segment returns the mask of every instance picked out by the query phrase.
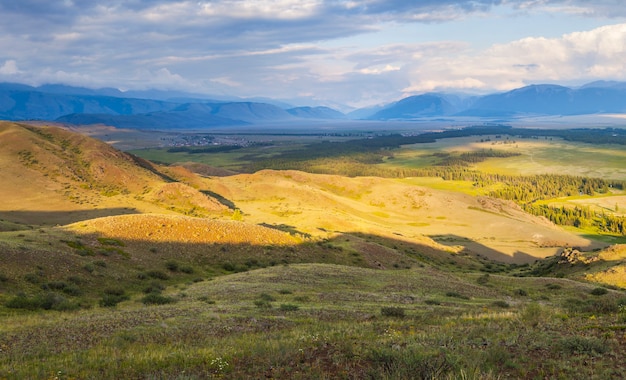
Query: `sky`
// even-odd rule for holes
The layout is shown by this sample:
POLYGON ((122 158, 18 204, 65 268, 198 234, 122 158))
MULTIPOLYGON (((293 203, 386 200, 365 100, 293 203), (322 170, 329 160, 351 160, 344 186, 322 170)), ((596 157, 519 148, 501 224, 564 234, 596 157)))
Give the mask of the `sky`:
POLYGON ((206 1, 160 0, 0 0, 0 81, 36 85, 56 83, 93 88, 111 87, 123 90, 163 89, 222 96, 264 97, 288 101, 295 105, 328 105, 344 110, 391 102, 408 96, 431 92, 447 92, 477 94, 505 91, 531 84, 548 83, 575 86, 598 80, 626 81, 626 3, 622 0, 219 0, 206 1))

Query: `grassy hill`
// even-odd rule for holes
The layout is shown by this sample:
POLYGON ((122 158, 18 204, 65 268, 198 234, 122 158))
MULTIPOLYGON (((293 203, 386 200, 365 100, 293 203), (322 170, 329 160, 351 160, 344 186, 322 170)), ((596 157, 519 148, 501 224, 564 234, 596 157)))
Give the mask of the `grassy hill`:
POLYGON ((454 190, 455 182, 434 186, 432 178, 391 179, 310 174, 297 171, 264 170, 253 174, 201 177, 182 167, 160 166, 116 150, 96 140, 56 128, 0 123, 0 184, 0 375, 0 379, 45 378, 158 378, 162 379, 243 378, 307 379, 311 378, 378 379, 625 378, 622 359, 626 351, 625 247, 620 245, 606 246, 557 227, 545 219, 528 215, 513 203, 454 190))
POLYGON ((457 191, 438 190, 426 186, 431 179, 410 178, 406 179, 390 179, 374 177, 360 177, 352 178, 328 175, 317 175, 294 171, 263 171, 250 175, 237 175, 207 181, 210 191, 222 195, 243 211, 245 220, 258 223, 283 224, 292 226, 311 235, 325 234, 329 231, 347 232, 352 231, 391 237, 401 240, 426 243, 443 250, 467 252, 510 263, 526 263, 556 254, 565 246, 583 247, 589 250, 601 247, 598 243, 558 228, 544 219, 525 214, 514 203, 486 197, 471 196, 457 191))
POLYGON ((36 127, 0 121, 0 138, 4 146, 0 153, 0 180, 3 184, 0 188, 0 197, 4 200, 0 206, 0 219, 16 222, 53 225, 102 216, 141 212, 183 213, 205 216, 223 211, 224 207, 215 200, 182 183, 174 183, 179 173, 165 170, 147 161, 119 151, 100 141, 53 127, 36 127))
POLYGON ((72 313, 51 313, 5 317, 0 332, 3 339, 0 376, 8 378, 174 378, 344 378, 348 379, 379 378, 410 379, 416 378, 471 379, 526 378, 621 378, 626 372, 620 361, 624 351, 623 335, 625 316, 617 306, 625 301, 623 293, 614 291, 598 292, 594 286, 562 279, 533 279, 474 274, 456 275, 430 267, 388 271, 324 264, 300 264, 259 269, 169 289, 162 294, 172 300, 169 304, 147 306, 135 297, 122 302, 115 310, 100 308, 72 313))

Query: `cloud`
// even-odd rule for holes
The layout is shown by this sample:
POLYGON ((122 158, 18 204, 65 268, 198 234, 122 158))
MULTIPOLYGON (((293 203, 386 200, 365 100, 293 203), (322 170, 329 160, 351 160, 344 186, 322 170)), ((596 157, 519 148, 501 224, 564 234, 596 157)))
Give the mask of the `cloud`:
POLYGON ((504 44, 495 45, 483 51, 474 52, 470 51, 455 57, 451 56, 439 56, 411 66, 411 85, 406 88, 405 92, 418 92, 438 90, 461 89, 480 91, 496 90, 509 90, 526 84, 546 82, 590 81, 607 78, 626 80, 626 23, 601 27, 588 31, 570 33, 557 38, 530 37, 504 44))
POLYGON ((8 60, 1 66, 0 67, 0 75, 6 76, 18 74, 20 72, 17 66, 17 64, 15 60, 8 60))
MULTIPOLYGON (((471 43, 463 40, 464 32, 459 33, 459 41, 434 35, 431 42, 410 42, 410 36, 381 36, 380 31, 395 25, 454 25, 457 21, 479 16, 487 24, 495 9, 512 9, 531 26, 533 13, 605 18, 626 15, 622 0, 417 0, 178 0, 22 0, 0 2, 0 74, 4 78, 35 84, 61 81, 76 85, 130 88, 160 87, 201 92, 231 92, 235 95, 286 98, 303 94, 315 94, 316 98, 357 105, 395 99, 414 92, 451 89, 473 91, 502 90, 530 82, 582 79, 624 79, 624 26, 617 25, 569 34, 556 38, 531 37, 493 46, 483 50, 473 50, 471 43)), ((415 41, 424 41, 423 35, 416 35, 415 41)))
POLYGON ((587 0, 528 0, 524 1, 512 1, 511 4, 516 8, 522 10, 539 10, 557 13, 567 13, 581 16, 592 17, 599 17, 620 18, 626 15, 626 10, 622 0, 595 0, 591 1, 587 0))

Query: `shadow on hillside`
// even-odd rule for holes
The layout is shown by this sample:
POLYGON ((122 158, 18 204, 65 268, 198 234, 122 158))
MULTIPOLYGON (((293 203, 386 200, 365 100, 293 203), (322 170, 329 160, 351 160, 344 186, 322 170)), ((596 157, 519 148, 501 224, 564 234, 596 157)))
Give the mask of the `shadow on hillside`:
POLYGON ((235 204, 230 200, 224 197, 219 194, 212 191, 206 190, 201 190, 200 192, 204 194, 217 200, 218 202, 227 207, 231 210, 235 210, 237 208, 235 204))
POLYGON ((135 214, 139 213, 136 209, 128 208, 109 208, 105 209, 83 210, 53 211, 0 211, 0 221, 7 221, 28 226, 49 226, 64 225, 86 220, 102 217, 120 215, 135 214))
POLYGON ((515 251, 513 255, 506 254, 478 242, 469 238, 452 234, 446 234, 444 235, 431 235, 430 237, 435 241, 443 245, 450 246, 460 246, 464 247, 462 252, 474 257, 483 257, 493 261, 508 263, 531 263, 537 260, 538 258, 519 250, 515 251))

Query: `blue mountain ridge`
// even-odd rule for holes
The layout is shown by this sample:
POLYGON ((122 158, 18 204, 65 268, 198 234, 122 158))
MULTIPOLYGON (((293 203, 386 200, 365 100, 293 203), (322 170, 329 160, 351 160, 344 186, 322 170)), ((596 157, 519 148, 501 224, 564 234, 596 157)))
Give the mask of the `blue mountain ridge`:
POLYGON ((626 82, 597 81, 575 88, 549 84, 531 85, 505 92, 478 96, 471 96, 440 93, 429 93, 407 97, 384 106, 377 106, 356 110, 347 115, 328 107, 293 107, 279 101, 274 104, 258 101, 205 99, 196 94, 163 91, 123 92, 114 88, 92 89, 55 84, 36 87, 14 83, 0 83, 0 119, 13 120, 45 120, 76 124, 104 124, 127 128, 148 129, 207 128, 221 126, 261 124, 271 122, 296 122, 304 120, 331 120, 350 119, 373 120, 412 120, 445 116, 506 117, 545 115, 575 115, 613 113, 626 113, 626 82))

